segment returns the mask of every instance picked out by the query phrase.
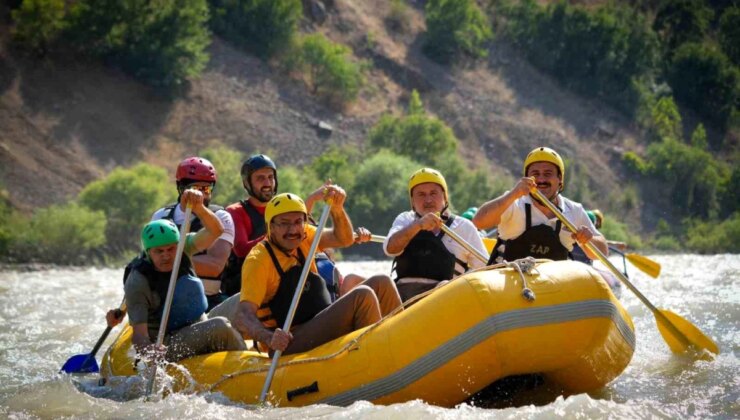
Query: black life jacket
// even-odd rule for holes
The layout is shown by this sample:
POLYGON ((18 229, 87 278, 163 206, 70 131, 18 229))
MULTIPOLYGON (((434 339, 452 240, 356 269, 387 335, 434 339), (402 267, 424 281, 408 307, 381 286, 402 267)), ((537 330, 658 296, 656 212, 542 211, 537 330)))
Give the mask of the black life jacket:
MULTIPOLYGON (((241 269, 246 256, 242 257, 238 257, 232 250, 227 263, 221 275, 221 291, 226 295, 231 296, 240 292, 241 286, 241 269)), ((241 200, 240 203, 243 209, 251 221, 252 230, 247 238, 248 242, 266 234, 266 226, 264 216, 257 211, 247 200, 241 200)))
MULTIPOLYGON (((146 278, 151 291, 159 296, 160 304, 157 308, 152 308, 154 315, 150 315, 148 322, 150 327, 158 328, 161 320, 164 308, 163 303, 167 295, 170 282, 171 272, 159 272, 155 268, 144 252, 143 252, 127 264, 124 270, 124 274, 123 281, 125 286, 128 277, 132 270, 137 271, 146 278)), ((205 295, 203 298, 186 308, 172 308, 168 325, 168 333, 172 329, 173 322, 177 324, 175 330, 198 319, 205 309, 205 299, 205 295), (183 320, 173 318, 182 316, 193 319, 183 320)), ((177 279, 187 275, 196 280, 198 278, 187 255, 183 255, 178 272, 177 279)), ((202 286, 198 286, 200 291, 202 295, 202 286)))
MULTIPOLYGON (((268 242, 264 241, 265 246, 280 276, 280 282, 276 294, 266 305, 270 308, 272 316, 280 328, 284 325, 304 264, 306 264, 305 257, 299 247, 298 254, 299 264, 290 268, 287 272, 283 271, 271 246, 268 242)), ((293 320, 293 325, 299 325, 308 321, 331 304, 331 298, 325 282, 319 275, 309 271, 293 320)))
MULTIPOLYGON (((450 280, 457 274, 455 267, 456 262, 462 266, 465 272, 468 268, 467 264, 459 259, 451 252, 447 248, 442 241, 444 230, 437 235, 430 231, 422 230, 416 234, 404 249, 403 253, 394 258, 393 266, 397 276, 396 280, 407 277, 420 277, 439 281, 450 280)), ((444 223, 449 227, 455 218, 451 214, 444 223)))
POLYGON ((589 265, 593 265, 593 261, 588 257, 583 249, 580 245, 576 243, 573 247, 573 249, 570 253, 571 260, 572 259, 589 265))
POLYGON ((545 224, 532 226, 531 217, 531 204, 526 202, 525 208, 526 227, 524 232, 518 237, 514 239, 510 239, 505 242, 504 257, 505 261, 510 261, 531 256, 535 258, 544 258, 554 260, 567 260, 569 257, 569 252, 561 242, 559 236, 562 225, 560 220, 557 221, 554 231, 550 226, 545 224))
MULTIPOLYGON (((164 208, 169 211, 161 218, 164 219, 171 220, 179 229, 181 225, 176 223, 174 219, 176 209, 179 203, 175 203, 167 206, 164 208)), ((202 223, 196 215, 192 220, 190 226, 190 232, 197 232, 203 228, 202 223)), ((209 205, 208 208, 214 213, 220 210, 223 210, 223 207, 216 205, 209 205)), ((220 280, 220 275, 213 277, 200 276, 200 278, 210 280, 220 280)), ((200 255, 205 254, 208 250, 203 250, 193 255, 200 255)))

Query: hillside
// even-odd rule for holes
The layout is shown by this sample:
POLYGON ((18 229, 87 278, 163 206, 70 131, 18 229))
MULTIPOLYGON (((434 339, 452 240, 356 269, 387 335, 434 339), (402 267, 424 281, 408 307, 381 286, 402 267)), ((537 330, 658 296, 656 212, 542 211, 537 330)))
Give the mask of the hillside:
MULTIPOLYGON (((495 42, 486 61, 474 65, 461 63, 451 70, 427 59, 420 51, 424 22, 421 11, 411 7, 410 29, 402 36, 388 30, 384 22, 387 11, 375 2, 337 1, 322 26, 304 20, 303 31, 321 31, 333 40, 349 44, 359 58, 372 62, 367 85, 358 101, 341 113, 321 103, 299 82, 283 76, 271 66, 215 37, 209 51, 211 58, 204 74, 173 100, 100 63, 75 60, 56 52, 41 60, 19 54, 10 48, 8 23, 0 29, 0 173, 12 205, 23 210, 73 198, 85 184, 118 166, 145 161, 173 169, 179 159, 211 144, 222 143, 246 153, 269 152, 279 163, 300 164, 309 162, 332 144, 350 144, 362 149, 368 130, 384 112, 401 110, 412 88, 418 89, 428 110, 450 125, 461 142, 463 155, 471 165, 483 165, 495 173, 519 177, 523 156, 536 145, 550 145, 581 166, 592 192, 588 205, 609 209, 609 195, 626 181, 617 164, 624 147, 634 149, 640 146, 627 120, 603 104, 563 91, 553 80, 530 66, 507 43, 495 42), (330 136, 322 136, 315 124, 323 120, 335 128, 330 136)), ((645 203, 646 212, 639 205, 629 219, 642 218, 646 227, 654 225, 657 203, 645 203)))

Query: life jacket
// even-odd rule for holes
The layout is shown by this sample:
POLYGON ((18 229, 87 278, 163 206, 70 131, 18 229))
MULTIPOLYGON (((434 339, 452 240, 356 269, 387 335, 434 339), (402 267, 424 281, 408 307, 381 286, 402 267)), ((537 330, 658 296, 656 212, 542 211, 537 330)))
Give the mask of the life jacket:
MULTIPOLYGON (((208 305, 202 283, 195 273, 188 257, 184 254, 179 269, 166 330, 169 333, 198 321, 205 311, 208 305)), ((147 279, 150 290, 158 295, 161 303, 157 308, 150 308, 150 313, 148 321, 150 328, 158 329, 163 315, 164 304, 167 294, 171 272, 158 272, 143 252, 141 255, 133 259, 126 267, 124 271, 124 285, 131 270, 136 270, 147 279)))
MULTIPOLYGON (((404 249, 403 253, 394 258, 393 267, 397 275, 396 281, 401 278, 410 277, 420 277, 439 281, 450 280, 457 274, 455 267, 456 262, 462 266, 465 272, 468 268, 467 264, 459 259, 451 252, 447 248, 442 241, 444 230, 437 235, 430 231, 422 230, 416 234, 404 249)), ((449 227, 455 218, 451 214, 444 223, 449 227)))
MULTIPOLYGON (((241 286, 241 272, 243 263, 246 257, 238 257, 232 249, 227 263, 221 274, 221 291, 226 295, 231 296, 240 292, 241 286)), ((266 234, 266 225, 264 219, 264 215, 260 214, 247 200, 241 200, 240 203, 243 209, 249 218, 251 223, 252 229, 247 238, 248 242, 266 234)))
POLYGON ((341 275, 336 267, 335 263, 324 253, 322 252, 316 254, 315 260, 319 274, 325 282, 331 298, 332 302, 336 301, 339 291, 341 275))
MULTIPOLYGON (((297 251, 300 264, 292 267, 287 272, 283 271, 271 246, 268 242, 264 241, 265 246, 280 276, 280 282, 275 296, 268 302, 260 307, 270 307, 271 313, 270 317, 275 319, 279 328, 284 325, 304 264, 307 264, 300 248, 297 251)), ((331 298, 325 282, 319 275, 309 271, 293 320, 293 325, 299 325, 308 321, 331 304, 331 298)), ((262 322, 268 321, 260 318, 262 322)))
POLYGON ((545 224, 532 226, 531 219, 531 203, 525 203, 525 219, 526 221, 525 230, 518 238, 510 239, 505 242, 504 257, 505 261, 512 261, 530 256, 537 258, 544 258, 554 260, 565 260, 569 258, 569 253, 567 249, 560 241, 559 235, 562 225, 560 220, 557 221, 554 229, 545 224))

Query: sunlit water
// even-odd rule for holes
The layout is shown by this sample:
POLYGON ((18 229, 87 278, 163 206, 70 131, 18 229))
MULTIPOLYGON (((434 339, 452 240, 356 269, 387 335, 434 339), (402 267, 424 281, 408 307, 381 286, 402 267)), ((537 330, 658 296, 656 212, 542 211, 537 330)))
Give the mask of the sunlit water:
MULTIPOLYGON (((71 355, 88 353, 105 328, 104 315, 106 310, 117 305, 122 297, 121 270, 88 268, 82 269, 62 268, 29 272, 0 270, 0 418, 176 418, 325 418, 506 418, 740 418, 740 377, 738 321, 740 317, 740 255, 701 256, 700 255, 653 256, 664 268, 659 279, 652 279, 630 267, 630 279, 656 306, 673 310, 689 320, 717 341, 723 353, 712 362, 696 361, 672 355, 656 329, 653 314, 628 290, 624 290, 621 299, 636 324, 638 345, 632 362, 622 375, 599 392, 557 399, 544 405, 526 405, 515 408, 491 409, 464 404, 452 409, 440 408, 416 401, 390 406, 377 406, 367 402, 358 402, 348 407, 313 406, 297 409, 255 409, 232 403, 219 394, 193 395, 174 395, 149 401, 140 398, 142 386, 139 379, 128 379, 98 387, 95 375, 73 377, 57 374, 61 366, 71 355)), ((340 262, 340 271, 367 275, 389 271, 390 263, 385 262, 340 262)))

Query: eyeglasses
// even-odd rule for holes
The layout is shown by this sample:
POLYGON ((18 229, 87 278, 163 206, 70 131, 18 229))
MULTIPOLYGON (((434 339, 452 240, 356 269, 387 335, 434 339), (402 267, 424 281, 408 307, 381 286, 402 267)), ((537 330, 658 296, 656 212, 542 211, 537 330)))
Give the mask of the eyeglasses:
POLYGON ((213 189, 213 185, 193 185, 195 184, 187 186, 187 189, 192 189, 197 190, 205 194, 209 194, 211 193, 213 189))
POLYGON ((275 225, 281 229, 286 230, 290 229, 290 227, 294 226, 300 229, 304 228, 305 222, 303 219, 299 219, 294 222, 271 222, 271 224, 275 225))

